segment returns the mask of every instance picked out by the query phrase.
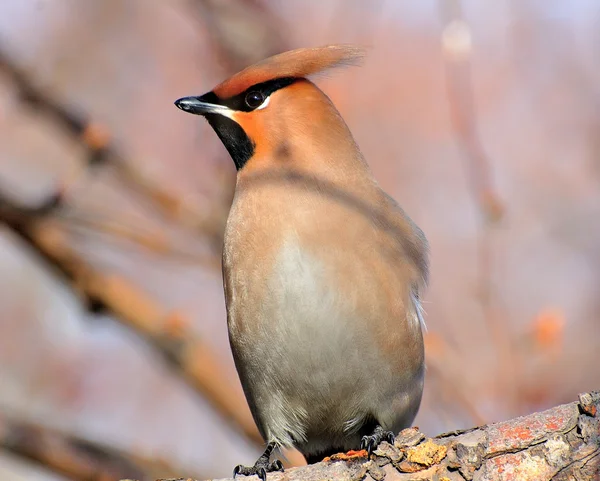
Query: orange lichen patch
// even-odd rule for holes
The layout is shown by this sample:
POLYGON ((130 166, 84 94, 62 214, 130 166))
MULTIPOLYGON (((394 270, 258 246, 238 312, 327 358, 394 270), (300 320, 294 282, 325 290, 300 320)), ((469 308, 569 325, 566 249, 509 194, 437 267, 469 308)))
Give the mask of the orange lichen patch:
POLYGON ((431 439, 429 439, 424 442, 414 447, 408 448, 406 451, 406 460, 409 462, 418 464, 426 467, 430 467, 444 459, 447 453, 447 446, 437 444, 431 439))
POLYGON ((529 416, 521 417, 510 421, 493 424, 488 427, 489 445, 487 453, 489 455, 502 452, 525 448, 547 436, 549 433, 560 432, 565 432, 576 425, 578 414, 577 407, 573 404, 560 406, 551 410, 533 414, 529 416))
POLYGON ((318 48, 304 48, 286 52, 273 56, 246 68, 223 82, 213 89, 214 93, 221 98, 229 98, 244 91, 253 85, 275 79, 289 77, 302 78, 339 66, 355 64, 363 58, 364 54, 363 50, 357 47, 348 45, 332 45, 318 48))
POLYGON ((99 149, 103 148, 107 146, 110 140, 110 133, 108 129, 103 125, 99 123, 93 122, 89 122, 82 133, 82 138, 85 143, 89 146, 94 149, 99 149))
POLYGON ((350 460, 367 457, 368 454, 366 450, 361 450, 357 451, 355 450, 351 450, 345 453, 337 453, 331 456, 329 456, 323 459, 323 462, 334 461, 345 461, 350 460))
POLYGON ((545 350, 554 350, 559 348, 563 337, 565 321, 563 313, 556 309, 549 309, 541 311, 533 322, 533 334, 536 344, 541 348, 545 350))
POLYGON ((554 473, 553 468, 546 463, 544 457, 532 456, 528 452, 523 453, 509 454, 495 457, 486 461, 485 465, 486 479, 500 479, 504 481, 534 481, 545 479, 549 479, 554 473))

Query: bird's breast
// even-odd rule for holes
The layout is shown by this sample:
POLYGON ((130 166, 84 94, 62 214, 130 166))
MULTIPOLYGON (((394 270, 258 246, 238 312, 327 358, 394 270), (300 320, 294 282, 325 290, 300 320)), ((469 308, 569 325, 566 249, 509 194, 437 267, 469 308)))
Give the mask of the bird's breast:
POLYGON ((321 192, 302 192, 289 188, 262 188, 236 194, 227 224, 223 261, 230 339, 237 368, 257 423, 266 437, 287 444, 304 440, 312 433, 326 431, 333 436, 346 436, 347 427, 360 427, 360 419, 372 413, 391 427, 398 413, 379 412, 377 407, 405 403, 405 388, 422 375, 422 339, 418 320, 407 311, 411 280, 408 265, 387 232, 382 232, 368 211, 321 192))

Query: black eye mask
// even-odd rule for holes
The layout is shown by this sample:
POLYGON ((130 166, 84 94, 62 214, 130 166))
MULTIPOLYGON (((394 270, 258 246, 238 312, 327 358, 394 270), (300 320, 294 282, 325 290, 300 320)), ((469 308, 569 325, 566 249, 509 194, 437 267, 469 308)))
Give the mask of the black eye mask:
POLYGON ((250 112, 256 109, 274 92, 280 89, 288 86, 299 79, 291 77, 285 77, 254 85, 238 95, 226 99, 222 99, 212 92, 212 91, 200 97, 199 100, 210 103, 226 106, 231 109, 237 111, 250 112))

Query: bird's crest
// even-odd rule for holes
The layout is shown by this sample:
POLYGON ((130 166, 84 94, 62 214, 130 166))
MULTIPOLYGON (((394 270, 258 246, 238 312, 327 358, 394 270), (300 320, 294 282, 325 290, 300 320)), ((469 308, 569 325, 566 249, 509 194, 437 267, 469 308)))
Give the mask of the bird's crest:
POLYGON ((213 89, 214 94, 223 99, 231 97, 244 91, 253 85, 261 83, 278 78, 284 78, 288 77, 301 78, 316 74, 325 70, 341 66, 356 65, 364 58, 364 50, 356 46, 348 45, 330 45, 316 48, 303 48, 285 52, 268 58, 246 68, 223 82, 213 89))

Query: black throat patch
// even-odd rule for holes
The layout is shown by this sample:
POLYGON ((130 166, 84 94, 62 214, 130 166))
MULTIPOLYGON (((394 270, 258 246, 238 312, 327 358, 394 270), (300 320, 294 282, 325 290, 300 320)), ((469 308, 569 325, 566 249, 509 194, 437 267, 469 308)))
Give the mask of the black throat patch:
POLYGON ((231 119, 218 114, 208 114, 204 116, 208 122, 215 131, 217 135, 224 145, 232 158, 238 172, 254 154, 255 148, 254 143, 238 123, 231 119))

